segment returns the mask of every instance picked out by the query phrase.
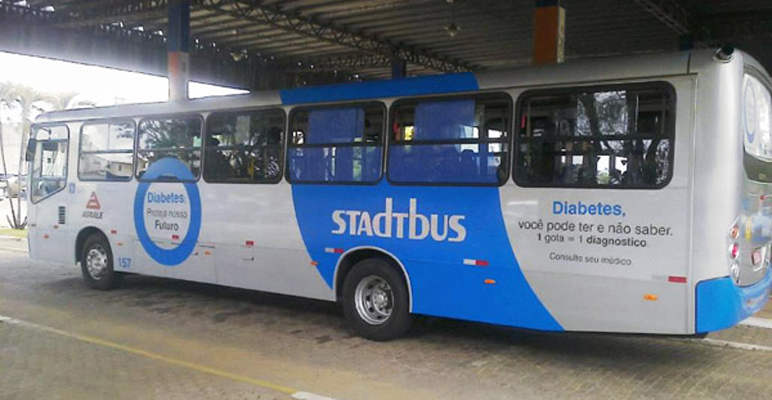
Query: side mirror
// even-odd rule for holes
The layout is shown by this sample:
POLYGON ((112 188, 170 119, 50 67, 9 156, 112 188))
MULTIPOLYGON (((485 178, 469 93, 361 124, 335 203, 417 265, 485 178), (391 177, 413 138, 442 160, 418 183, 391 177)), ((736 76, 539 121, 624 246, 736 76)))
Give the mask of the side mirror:
POLYGON ((37 140, 33 138, 32 138, 28 140, 27 150, 26 148, 26 150, 25 161, 29 161, 32 160, 33 156, 34 156, 37 145, 37 140))

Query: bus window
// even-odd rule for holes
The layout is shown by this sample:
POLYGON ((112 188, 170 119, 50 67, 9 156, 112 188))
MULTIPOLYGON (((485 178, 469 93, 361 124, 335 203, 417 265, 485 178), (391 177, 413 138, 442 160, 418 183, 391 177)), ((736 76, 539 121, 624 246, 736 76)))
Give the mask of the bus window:
POLYGON ((39 127, 35 134, 35 148, 32 161, 30 200, 35 203, 61 190, 65 187, 67 175, 67 163, 69 132, 66 126, 39 127))
POLYGON ((516 143, 515 181, 522 186, 650 188, 664 187, 671 179, 674 135, 674 114, 675 96, 671 87, 660 84, 622 86, 600 90, 572 89, 528 92, 521 98, 518 132, 516 143))
POLYGON ((284 129, 284 112, 278 109, 213 114, 208 120, 205 146, 204 177, 208 182, 257 183, 275 183, 281 180, 281 172, 284 129))
POLYGON ((322 183, 370 183, 379 181, 381 174, 383 144, 384 108, 378 103, 360 105, 350 105, 342 107, 312 108, 300 108, 293 111, 290 126, 292 137, 288 150, 288 177, 291 182, 322 183))
POLYGON ((101 123, 85 123, 81 129, 78 174, 81 180, 127 181, 131 179, 134 160, 134 142, 135 126, 132 121, 116 121, 101 123))
POLYGON ((509 97, 501 94, 460 98, 400 101, 393 109, 393 122, 388 164, 389 180, 396 183, 425 184, 498 185, 507 180, 507 157, 511 107, 509 97))
POLYGON ((201 163, 201 141, 202 119, 197 116, 187 116, 189 117, 143 119, 139 125, 139 140, 136 171, 137 177, 141 179, 143 174, 155 161, 168 157, 176 158, 187 165, 194 177, 199 178, 201 163))

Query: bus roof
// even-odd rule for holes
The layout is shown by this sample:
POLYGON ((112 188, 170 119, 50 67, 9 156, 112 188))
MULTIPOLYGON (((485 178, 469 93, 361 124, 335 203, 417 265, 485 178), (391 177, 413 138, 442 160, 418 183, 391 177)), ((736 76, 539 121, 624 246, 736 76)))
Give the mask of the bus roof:
POLYGON ((42 114, 37 118, 36 123, 64 121, 196 112, 258 107, 321 103, 468 92, 472 91, 524 87, 539 87, 559 85, 607 82, 625 79, 660 77, 688 74, 691 51, 671 53, 662 53, 606 58, 575 60, 547 66, 529 66, 504 70, 435 75, 412 78, 317 86, 273 91, 263 91, 246 94, 173 102, 135 104, 50 112, 42 114))

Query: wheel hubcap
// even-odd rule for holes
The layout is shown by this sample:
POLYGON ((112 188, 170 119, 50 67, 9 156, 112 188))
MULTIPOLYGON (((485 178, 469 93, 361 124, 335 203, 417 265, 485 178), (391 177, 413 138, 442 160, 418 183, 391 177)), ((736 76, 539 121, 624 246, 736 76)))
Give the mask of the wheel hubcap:
POLYGON ((393 291, 388 283, 378 276, 369 276, 359 282, 356 288, 355 295, 355 303, 356 309, 359 315, 363 320, 372 325, 380 325, 387 321, 390 316, 393 309, 394 301, 393 291))
POLYGON ((100 280, 106 275, 108 264, 108 257, 104 248, 99 245, 95 245, 87 253, 85 261, 88 273, 93 280, 100 280))

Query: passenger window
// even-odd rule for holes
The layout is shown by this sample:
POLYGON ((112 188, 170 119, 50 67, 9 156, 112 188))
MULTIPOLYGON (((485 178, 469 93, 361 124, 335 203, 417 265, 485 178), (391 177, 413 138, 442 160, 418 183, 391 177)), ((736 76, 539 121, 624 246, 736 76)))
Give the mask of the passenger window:
POLYGON ((81 129, 79 165, 78 169, 79 179, 86 180, 127 181, 131 179, 134 159, 134 144, 135 126, 132 121, 117 121, 106 123, 85 123, 81 129))
POLYGON ((495 94, 461 98, 401 101, 393 109, 393 122, 388 164, 389 179, 394 183, 460 185, 498 185, 506 181, 511 104, 508 95, 495 94))
POLYGON ((631 85, 601 89, 572 89, 525 93, 520 102, 520 113, 516 146, 515 181, 522 186, 644 188, 657 188, 665 186, 671 178, 673 157, 675 95, 672 87, 661 84, 631 85))
POLYGON ((292 136, 288 151, 288 177, 291 182, 317 183, 371 183, 380 180, 382 165, 382 143, 384 123, 384 107, 380 104, 371 104, 321 108, 301 108, 293 111, 290 128, 292 136))
POLYGON ((255 183, 275 183, 281 180, 284 130, 284 111, 276 109, 240 112, 220 113, 212 115, 207 124, 207 133, 205 146, 204 177, 208 182, 255 183))
POLYGON ((35 133, 34 150, 32 162, 30 198, 35 203, 63 189, 66 184, 69 131, 66 126, 39 127, 35 133))
POLYGON ((201 140, 202 120, 197 116, 192 117, 147 119, 141 121, 139 125, 139 142, 137 154, 137 177, 141 179, 143 174, 154 162, 167 157, 177 158, 188 167, 194 177, 199 178, 201 163, 201 140))

